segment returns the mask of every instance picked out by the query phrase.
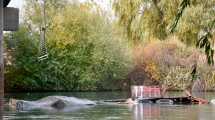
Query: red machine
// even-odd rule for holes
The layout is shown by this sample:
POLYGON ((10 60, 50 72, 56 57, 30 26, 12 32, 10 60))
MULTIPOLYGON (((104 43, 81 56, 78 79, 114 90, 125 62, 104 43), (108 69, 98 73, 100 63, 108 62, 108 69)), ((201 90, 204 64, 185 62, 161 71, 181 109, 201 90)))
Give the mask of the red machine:
POLYGON ((160 87, 156 86, 132 86, 131 88, 132 98, 156 98, 161 97, 161 91, 160 87))

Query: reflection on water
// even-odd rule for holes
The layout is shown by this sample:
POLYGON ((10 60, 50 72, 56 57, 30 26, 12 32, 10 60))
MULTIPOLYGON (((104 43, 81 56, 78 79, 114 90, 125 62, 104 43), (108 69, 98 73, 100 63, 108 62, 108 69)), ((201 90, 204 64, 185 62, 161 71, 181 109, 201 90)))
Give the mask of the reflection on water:
POLYGON ((152 119, 159 118, 160 114, 160 107, 156 105, 144 104, 140 104, 132 106, 133 117, 134 119, 135 120, 152 119))
POLYGON ((133 106, 132 110, 133 112, 133 120, 187 120, 189 118, 191 120, 198 120, 198 116, 199 112, 198 113, 198 108, 197 108, 193 106, 183 106, 165 105, 156 105, 144 104, 141 104, 133 106))
MULTIPOLYGON (((43 120, 211 120, 215 119, 215 106, 211 105, 182 105, 178 106, 174 105, 163 105, 153 104, 155 105, 147 104, 142 104, 130 106, 126 105, 113 105, 107 104, 109 105, 99 105, 82 109, 75 109, 63 111, 46 111, 40 110, 20 112, 15 111, 7 109, 5 111, 4 120, 34 120, 38 119, 43 120)), ((71 96, 75 96, 81 98, 87 98, 91 100, 111 99, 122 98, 126 96, 126 94, 118 93, 79 93, 79 95, 76 93, 62 93, 61 95, 71 96)), ((209 100, 215 97, 214 93, 207 93, 206 96, 209 100)), ((25 95, 23 95, 25 99, 29 100, 25 95)), ((52 93, 48 95, 53 95, 52 93)), ((34 97, 30 99, 35 99, 34 97)), ((41 93, 40 96, 41 99, 41 93)), ((39 96, 34 96, 37 97, 39 96)))
POLYGON ((4 119, 3 118, 3 108, 1 104, 0 106, 0 120, 4 119))
POLYGON ((211 120, 215 119, 215 106, 211 105, 165 105, 153 104, 155 105, 149 104, 139 104, 131 107, 132 115, 133 113, 133 120, 189 120, 211 120))

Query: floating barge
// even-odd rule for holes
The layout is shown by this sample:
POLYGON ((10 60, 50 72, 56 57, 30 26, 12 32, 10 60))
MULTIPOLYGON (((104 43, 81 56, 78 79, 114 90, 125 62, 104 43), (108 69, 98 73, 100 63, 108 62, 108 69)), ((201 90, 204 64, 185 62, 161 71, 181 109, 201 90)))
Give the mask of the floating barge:
MULTIPOLYGON (((167 97, 161 98, 163 97, 159 98, 139 98, 133 101, 137 102, 135 103, 151 104, 168 104, 175 105, 173 104, 178 105, 184 105, 199 104, 206 104, 210 103, 206 100, 199 98, 191 97, 191 96, 189 97, 167 97)), ((109 102, 123 104, 130 104, 127 101, 127 99, 118 99, 114 100, 106 100, 103 102, 109 102)))
POLYGON ((113 102, 121 104, 143 103, 156 104, 172 104, 181 105, 198 104, 206 104, 210 103, 206 100, 201 98, 197 98, 192 96, 172 97, 162 97, 161 94, 161 89, 157 86, 132 86, 131 89, 131 101, 128 101, 128 99, 124 99, 108 100, 103 101, 106 102, 113 102))
POLYGON ((139 104, 140 103, 151 103, 155 104, 153 103, 162 104, 174 104, 181 105, 196 104, 208 104, 208 101, 200 98, 191 97, 191 96, 189 97, 172 97, 156 98, 142 98, 141 100, 141 98, 137 100, 139 104))
POLYGON ((203 99, 190 96, 180 97, 162 97, 161 92, 161 91, 160 87, 156 86, 132 86, 131 89, 131 95, 132 99, 138 102, 139 103, 148 103, 169 104, 208 104, 208 101, 203 99))

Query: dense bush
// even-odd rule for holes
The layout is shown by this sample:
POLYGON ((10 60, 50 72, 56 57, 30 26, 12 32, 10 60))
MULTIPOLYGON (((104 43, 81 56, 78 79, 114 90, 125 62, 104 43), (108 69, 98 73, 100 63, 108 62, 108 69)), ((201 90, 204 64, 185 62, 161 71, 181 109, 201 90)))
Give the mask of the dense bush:
POLYGON ((187 84, 189 84, 192 78, 191 76, 192 66, 195 62, 196 60, 198 65, 197 70, 197 75, 202 79, 200 80, 206 81, 206 89, 209 90, 213 90, 214 88, 214 67, 212 66, 207 65, 207 61, 206 57, 203 52, 194 48, 185 46, 184 44, 180 42, 174 37, 170 37, 168 40, 164 41, 154 41, 145 45, 141 56, 142 58, 142 64, 146 65, 145 69, 152 69, 146 74, 155 75, 154 79, 157 79, 160 83, 170 87, 170 88, 180 90, 184 89, 187 84), (151 65, 153 62, 153 66, 151 65), (156 69, 153 68, 158 68, 156 69))
POLYGON ((18 32, 13 33, 6 35, 6 44, 8 48, 8 53, 11 57, 11 59, 6 60, 11 62, 11 64, 7 64, 6 69, 7 69, 6 76, 6 85, 8 90, 30 90, 34 91, 43 90, 51 91, 55 90, 70 91, 74 91, 79 90, 83 91, 90 90, 112 90, 119 89, 121 80, 126 76, 130 66, 131 61, 130 58, 130 53, 126 43, 122 41, 120 35, 117 35, 110 22, 100 14, 94 11, 88 5, 82 4, 68 4, 62 9, 63 13, 56 13, 52 15, 52 21, 47 31, 47 42, 49 57, 48 59, 40 62, 37 60, 39 43, 39 36, 38 31, 29 29, 27 23, 23 24, 18 32), (15 45, 10 45, 11 37, 15 45))
POLYGON ((39 2, 35 0, 25 0, 26 4, 23 21, 19 31, 14 33, 8 33, 5 35, 6 57, 6 90, 47 91, 74 91, 81 90, 85 91, 90 90, 113 90, 120 89, 124 86, 130 90, 130 85, 135 84, 162 84, 170 86, 174 89, 182 89, 191 79, 190 75, 192 66, 197 60, 198 65, 198 74, 202 80, 205 80, 207 84, 207 89, 214 89, 215 85, 215 76, 214 67, 206 65, 206 58, 202 51, 193 48, 200 33, 201 29, 208 25, 208 21, 214 17, 214 12, 212 9, 215 3, 211 1, 205 3, 204 1, 194 2, 184 12, 173 37, 169 33, 169 28, 172 24, 181 0, 179 1, 175 0, 169 1, 165 0, 159 1, 154 0, 150 1, 134 0, 117 0, 113 2, 113 9, 117 15, 110 19, 107 14, 94 1, 86 1, 82 3, 78 3, 78 1, 58 0, 52 0, 46 1, 46 20, 47 24, 46 31, 46 36, 49 58, 43 61, 37 61, 39 47, 40 31, 42 27, 41 6, 39 2))

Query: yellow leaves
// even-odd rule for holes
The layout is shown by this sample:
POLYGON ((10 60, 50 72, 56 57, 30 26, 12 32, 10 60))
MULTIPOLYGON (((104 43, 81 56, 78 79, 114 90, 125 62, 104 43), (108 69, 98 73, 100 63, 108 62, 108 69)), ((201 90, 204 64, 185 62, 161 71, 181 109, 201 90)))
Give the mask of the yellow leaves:
POLYGON ((49 40, 57 42, 55 43, 58 44, 58 47, 65 47, 65 46, 74 42, 73 35, 73 34, 66 30, 68 29, 63 25, 65 24, 65 20, 64 16, 60 15, 58 15, 54 17, 51 30, 48 35, 49 40))
POLYGON ((141 33, 139 29, 141 20, 140 18, 140 14, 139 13, 141 9, 141 7, 143 3, 141 0, 115 0, 113 6, 114 4, 114 9, 117 17, 119 18, 118 23, 124 27, 124 31, 125 31, 127 36, 129 40, 130 41, 135 42, 133 41, 139 40, 139 37, 141 33))
MULTIPOLYGON (((203 77, 204 77, 204 80, 206 81, 206 86, 208 90, 213 90, 215 88, 215 71, 212 71, 212 72, 206 72, 203 77)), ((211 70, 210 70, 211 71, 211 70)))
POLYGON ((173 88, 183 89, 189 82, 190 84, 191 79, 191 75, 190 74, 189 69, 178 66, 174 67, 171 67, 166 74, 168 74, 163 78, 162 83, 168 86, 175 87, 173 88))
POLYGON ((145 72, 149 74, 152 80, 159 80, 160 78, 160 72, 158 66, 153 62, 147 62, 145 68, 145 72))
MULTIPOLYGON (((78 6, 69 6, 64 9, 63 13, 59 13, 54 16, 53 15, 53 20, 51 29, 50 33, 50 39, 55 41, 58 46, 58 47, 63 48, 67 46, 68 45, 72 45, 74 42, 86 37, 87 31, 90 28, 86 28, 88 27, 89 16, 86 10, 84 13, 78 6)), ((90 12, 89 14, 91 14, 90 12)))
POLYGON ((87 2, 86 3, 80 4, 80 10, 83 11, 91 11, 95 4, 87 2))

